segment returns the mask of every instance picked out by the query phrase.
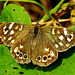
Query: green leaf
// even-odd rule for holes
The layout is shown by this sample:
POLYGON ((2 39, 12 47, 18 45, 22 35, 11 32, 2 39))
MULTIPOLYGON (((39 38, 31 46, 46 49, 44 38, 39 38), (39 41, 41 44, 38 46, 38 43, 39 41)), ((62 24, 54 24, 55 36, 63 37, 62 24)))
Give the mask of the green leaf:
POLYGON ((75 75, 75 47, 73 47, 67 51, 65 52, 59 53, 59 56, 57 60, 52 64, 47 67, 39 67, 35 65, 31 64, 33 63, 27 64, 23 64, 25 65, 19 64, 17 63, 12 56, 9 49, 6 47, 4 46, 6 45, 0 45, 0 74, 4 75, 8 74, 6 75, 10 75, 11 73, 11 75, 16 74, 17 75, 21 75, 22 72, 24 75, 64 75, 62 74, 67 75, 75 75))
POLYGON ((72 26, 68 27, 70 30, 75 31, 75 25, 70 25, 72 26))
MULTIPOLYGON (((55 12, 60 8, 61 4, 66 0, 61 0, 53 9, 48 12, 51 14, 57 13, 55 12)), ((48 20, 49 18, 49 17, 46 13, 40 20, 39 22, 43 22, 48 20)))
POLYGON ((1 21, 14 22, 21 22, 27 24, 31 24, 31 18, 30 17, 25 10, 24 7, 13 4, 10 4, 4 8, 1 14, 0 22, 1 21))

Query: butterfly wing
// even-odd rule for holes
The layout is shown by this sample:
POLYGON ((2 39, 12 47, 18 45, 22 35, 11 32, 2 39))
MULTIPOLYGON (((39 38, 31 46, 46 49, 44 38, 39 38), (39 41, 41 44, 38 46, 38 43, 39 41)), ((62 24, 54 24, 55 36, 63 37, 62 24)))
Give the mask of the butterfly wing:
POLYGON ((32 61, 33 63, 38 65, 41 66, 45 66, 46 67, 47 66, 56 60, 58 56, 58 52, 53 49, 48 40, 48 39, 45 38, 43 34, 40 34, 37 39, 37 44, 35 49, 33 50, 32 51, 32 56, 31 54, 32 58, 32 61))
POLYGON ((27 25, 19 23, 18 23, 11 22, 4 24, 0 26, 0 36, 5 44, 9 46, 11 46, 16 42, 20 40, 29 33, 31 28, 30 25, 27 25))
POLYGON ((49 42, 53 48, 53 49, 59 51, 57 52, 62 52, 68 50, 70 47, 75 46, 75 32, 73 32, 73 31, 63 27, 47 26, 43 27, 42 28, 42 32, 44 35, 45 37, 46 35, 46 39, 49 39, 49 42))
POLYGON ((10 22, 5 24, 4 24, 0 26, 0 35, 3 41, 6 45, 11 46, 11 52, 16 61, 22 63, 29 63, 31 61, 30 57, 31 53, 30 46, 30 39, 28 39, 32 37, 31 36, 33 29, 30 25, 27 25, 19 23, 10 22))
POLYGON ((36 64, 40 66, 47 66, 55 61, 58 57, 58 52, 62 52, 67 50, 71 47, 75 45, 75 32, 71 31, 71 30, 61 27, 46 26, 42 27, 41 28, 41 32, 40 30, 41 34, 40 33, 38 37, 37 35, 38 39, 37 37, 37 43, 36 47, 32 52, 32 61, 35 65, 36 64))
POLYGON ((31 34, 26 35, 28 36, 22 37, 24 38, 20 40, 14 44, 11 48, 11 52, 14 58, 17 62, 22 64, 26 63, 30 63, 31 61, 31 51, 32 53, 30 46, 30 38, 31 34))

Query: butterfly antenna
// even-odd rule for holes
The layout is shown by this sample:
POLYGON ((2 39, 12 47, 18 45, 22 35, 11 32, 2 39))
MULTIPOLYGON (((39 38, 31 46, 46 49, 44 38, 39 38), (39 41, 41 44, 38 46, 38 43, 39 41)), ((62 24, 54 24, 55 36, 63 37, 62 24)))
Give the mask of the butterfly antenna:
MULTIPOLYGON (((40 24, 39 21, 43 15, 43 14, 41 14, 37 21, 37 24, 40 24)), ((44 13, 44 11, 42 12, 44 13)))

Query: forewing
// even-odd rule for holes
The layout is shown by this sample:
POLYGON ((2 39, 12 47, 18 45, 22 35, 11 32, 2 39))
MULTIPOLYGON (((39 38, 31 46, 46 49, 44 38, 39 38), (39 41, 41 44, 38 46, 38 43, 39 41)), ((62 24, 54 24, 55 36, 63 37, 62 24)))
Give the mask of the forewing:
POLYGON ((31 54, 30 45, 30 37, 31 39, 33 29, 32 26, 24 24, 18 23, 11 22, 4 24, 0 26, 0 35, 3 41, 6 45, 11 46, 11 53, 15 59, 18 63, 24 63, 22 64, 27 63, 29 63, 31 61, 30 57, 31 59, 30 54, 31 56, 30 52, 31 54))
POLYGON ((47 26, 43 27, 42 28, 42 32, 44 36, 48 39, 49 39, 49 42, 53 49, 59 51, 57 52, 62 52, 68 50, 70 47, 75 46, 75 32, 73 32, 73 31, 63 27, 47 26))
POLYGON ((16 42, 20 40, 29 33, 31 29, 30 25, 22 24, 21 23, 9 22, 10 23, 6 23, 0 26, 0 36, 5 44, 9 46, 11 46, 16 42))

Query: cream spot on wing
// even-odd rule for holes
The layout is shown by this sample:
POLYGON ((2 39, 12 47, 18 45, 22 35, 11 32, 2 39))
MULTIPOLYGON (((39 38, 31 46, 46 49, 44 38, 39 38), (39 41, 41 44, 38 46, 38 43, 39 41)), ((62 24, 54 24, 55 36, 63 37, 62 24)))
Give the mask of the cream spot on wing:
POLYGON ((8 40, 11 40, 12 38, 13 37, 9 37, 8 40))
POLYGON ((11 30, 10 33, 11 35, 15 33, 14 30, 11 30))
POLYGON ((8 27, 4 26, 3 29, 7 28, 8 27))
POLYGON ((67 33, 67 29, 66 28, 62 29, 64 30, 64 34, 66 37, 67 33))
POLYGON ((61 31, 57 30, 57 34, 60 34, 60 32, 61 31))
POLYGON ((18 47, 17 46, 14 50, 15 54, 18 50, 18 47))
POLYGON ((21 50, 23 47, 21 44, 20 46, 21 50))
POLYGON ((59 39, 62 40, 65 38, 61 35, 60 37, 59 35, 59 39))
POLYGON ((55 31, 54 27, 52 30, 52 34, 55 34, 54 29, 55 31))
POLYGON ((45 48, 45 51, 48 52, 49 50, 49 48, 45 48))
POLYGON ((58 43, 60 44, 58 45, 63 46, 63 43, 61 42, 58 43))
POLYGON ((42 62, 47 62, 47 60, 42 59, 42 62))
POLYGON ((52 56, 56 56, 55 55, 53 51, 50 51, 50 55, 52 56))
POLYGON ((14 43, 15 41, 16 40, 12 40, 11 43, 14 43))
POLYGON ((71 39, 69 38, 66 39, 68 40, 66 41, 71 42, 71 39))
POLYGON ((22 57, 19 57, 19 59, 22 59, 22 57))
POLYGON ((19 28, 18 24, 15 28, 17 30, 19 28))
POLYGON ((0 38, 2 38, 1 35, 0 38))
POLYGON ((66 47, 69 47, 70 44, 66 44, 66 47))
POLYGON ((58 48, 59 47, 58 44, 55 44, 55 47, 58 48))
POLYGON ((3 40, 6 40, 6 37, 3 37, 3 40))
POLYGON ((12 22, 9 27, 10 30, 13 26, 15 24, 13 23, 15 22, 12 22))
POLYGON ((9 31, 5 31, 4 34, 6 35, 8 32, 9 31))
POLYGON ((22 30, 23 26, 22 24, 19 30, 20 32, 22 30))

